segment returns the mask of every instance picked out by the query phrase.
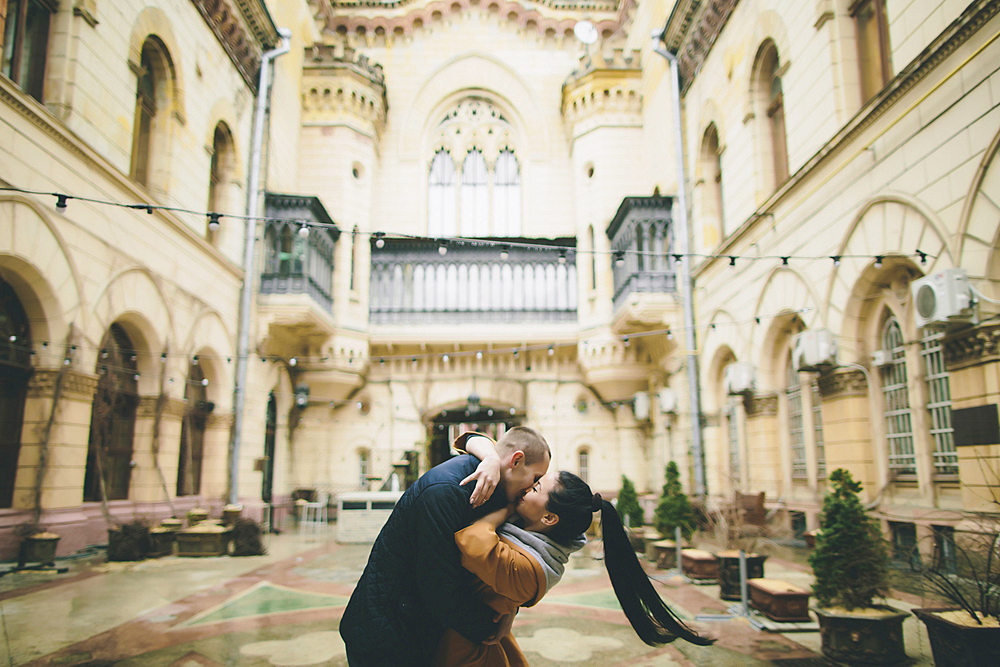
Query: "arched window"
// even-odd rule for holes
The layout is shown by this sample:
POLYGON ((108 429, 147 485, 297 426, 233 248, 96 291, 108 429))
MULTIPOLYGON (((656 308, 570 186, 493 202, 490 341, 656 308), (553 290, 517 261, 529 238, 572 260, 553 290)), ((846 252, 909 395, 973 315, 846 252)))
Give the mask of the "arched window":
POLYGON ((521 236, 521 195, 519 166, 516 158, 510 149, 501 150, 496 163, 493 194, 494 207, 492 236, 521 236))
MULTIPOLYGON (((216 125, 214 133, 208 199, 208 212, 227 212, 231 210, 233 205, 231 188, 235 169, 235 157, 232 137, 228 127, 225 123, 221 122, 216 125)), ((218 233, 208 230, 207 238, 214 243, 218 233)))
POLYGON ((142 49, 136 96, 135 119, 134 123, 131 168, 131 177, 140 184, 148 186, 151 159, 152 155, 153 123, 157 112, 156 95, 156 85, 151 44, 148 40, 142 49))
POLYGON ((199 495, 204 451, 204 438, 207 420, 213 406, 207 402, 207 388, 203 385, 204 375, 201 366, 193 362, 189 368, 184 394, 186 404, 182 422, 176 493, 176 496, 199 495))
POLYGON ((822 403, 818 380, 811 381, 811 391, 813 418, 814 442, 816 457, 817 477, 821 480, 826 479, 827 473, 825 454, 825 441, 823 428, 822 411, 822 403))
POLYGON ((456 175, 455 166, 448 151, 441 149, 436 153, 431 166, 429 181, 428 220, 428 232, 431 237, 457 235, 456 218, 457 207, 456 192, 456 175))
POLYGON ((585 483, 589 484, 589 475, 590 461, 589 463, 590 452, 588 448, 581 448, 578 453, 578 475, 585 483))
POLYGON ((786 180, 789 174, 783 100, 783 90, 780 74, 782 70, 777 49, 773 41, 768 40, 759 48, 755 64, 755 112, 759 121, 761 161, 767 176, 763 185, 767 192, 774 190, 786 180))
POLYGON ((802 395, 798 374, 795 369, 789 356, 787 364, 786 387, 785 393, 786 397, 788 428, 791 458, 792 477, 798 479, 804 479, 807 475, 806 450, 802 395))
POLYGON ((358 484, 360 489, 367 489, 368 479, 370 473, 369 456, 368 450, 363 449, 358 451, 358 484))
POLYGON ((462 171, 461 224, 461 236, 489 236, 489 201, 488 176, 486 162, 481 151, 474 149, 469 151, 464 161, 462 171))
POLYGON ((18 465, 25 403, 29 379, 32 372, 31 355, 32 345, 29 319, 17 295, 8 283, 0 278, 0 508, 11 508, 18 465))
POLYGON ((953 437, 952 416, 952 406, 950 394, 950 381, 943 357, 943 332, 925 330, 925 336, 921 341, 921 352, 925 365, 925 377, 928 393, 928 401, 927 408, 930 415, 931 435, 934 441, 934 472, 938 474, 958 474, 958 461, 953 437))
POLYGON ((741 477, 740 470, 740 450, 739 427, 739 409, 740 397, 736 396, 731 396, 728 400, 725 409, 725 413, 727 428, 727 436, 729 459, 729 473, 733 484, 739 486, 741 477))
POLYGON ((102 340, 96 366, 98 382, 92 406, 88 452, 84 483, 84 500, 92 502, 102 500, 102 486, 108 500, 128 499, 133 446, 133 441, 138 395, 137 355, 129 336, 119 324, 112 324, 102 340))
POLYGON ((58 3, 53 0, 9 0, 6 4, 6 22, 4 26, 3 43, 2 73, 19 86, 29 95, 39 102, 43 102, 44 79, 45 75, 50 18, 58 3))
POLYGON ((864 0, 856 2, 853 15, 857 34, 858 57, 862 96, 862 103, 867 102, 883 89, 892 77, 890 55, 888 22, 886 14, 886 0, 864 0))
POLYGON ((708 126, 703 137, 701 155, 701 171, 703 179, 701 203, 701 215, 705 229, 706 246, 710 248, 715 246, 725 236, 723 216, 722 183, 722 174, 719 135, 716 127, 713 123, 708 126))
POLYGON ((889 470, 896 474, 916 474, 916 467, 907 368, 904 339, 899 323, 895 316, 890 316, 883 327, 881 339, 881 348, 889 355, 890 361, 881 369, 882 389, 884 404, 884 415, 889 454, 889 470))

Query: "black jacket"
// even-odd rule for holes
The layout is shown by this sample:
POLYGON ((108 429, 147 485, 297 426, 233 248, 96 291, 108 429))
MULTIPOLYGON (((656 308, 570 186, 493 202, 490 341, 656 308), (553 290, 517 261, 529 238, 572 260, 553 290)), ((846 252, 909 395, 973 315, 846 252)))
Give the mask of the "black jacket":
POLYGON ((474 483, 461 488, 457 483, 476 470, 479 460, 470 455, 462 455, 443 463, 427 472, 403 494, 373 545, 369 560, 341 619, 340 628, 351 667, 417 667, 431 664, 445 627, 450 627, 472 642, 479 643, 495 631, 494 612, 472 595, 473 576, 461 566, 454 533, 485 514, 502 507, 507 502, 501 489, 480 507, 473 509, 469 502, 474 483))

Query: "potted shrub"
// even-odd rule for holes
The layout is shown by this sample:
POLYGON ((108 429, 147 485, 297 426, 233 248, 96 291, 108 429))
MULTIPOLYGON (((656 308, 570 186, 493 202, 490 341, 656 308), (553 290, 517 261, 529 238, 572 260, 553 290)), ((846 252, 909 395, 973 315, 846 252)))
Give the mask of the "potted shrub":
POLYGON ((697 521, 694 509, 681 487, 679 470, 676 462, 672 461, 667 464, 665 471, 665 480, 660 498, 654 514, 654 524, 661 537, 666 538, 653 544, 652 555, 656 561, 658 568, 664 569, 676 566, 676 534, 679 527, 682 543, 689 540, 697 528, 697 521))
POLYGON ((947 605, 911 610, 926 626, 935 662, 938 667, 957 667, 985 665, 1000 665, 1000 525, 995 520, 961 523, 953 535, 954 559, 947 559, 939 552, 930 564, 921 568, 922 574, 937 598, 947 601, 947 605))
POLYGON ((813 609, 819 618, 822 652, 833 660, 858 664, 891 664, 905 659, 902 624, 908 613, 875 602, 876 598, 885 598, 889 590, 890 554, 877 521, 868 515, 858 498, 862 487, 846 469, 837 469, 829 477, 831 486, 824 498, 819 532, 816 537, 816 545, 809 558, 814 574, 814 595, 818 604, 813 609))
POLYGON ((634 484, 623 474, 622 479, 622 486, 618 494, 616 507, 617 512, 623 523, 628 529, 633 548, 637 551, 644 552, 643 512, 638 500, 638 496, 634 484))
POLYGON ((109 561, 139 561, 148 557, 153 548, 153 544, 149 527, 144 521, 135 520, 108 529, 108 543, 107 556, 109 561))
POLYGON ((45 527, 39 524, 22 524, 15 529, 16 534, 21 537, 21 541, 18 558, 18 569, 23 569, 28 563, 36 563, 47 566, 54 565, 56 550, 60 535, 46 531, 45 527))
POLYGON ((232 540, 233 546, 231 555, 235 557, 265 555, 266 549, 262 540, 262 526, 251 518, 236 518, 232 527, 232 540))

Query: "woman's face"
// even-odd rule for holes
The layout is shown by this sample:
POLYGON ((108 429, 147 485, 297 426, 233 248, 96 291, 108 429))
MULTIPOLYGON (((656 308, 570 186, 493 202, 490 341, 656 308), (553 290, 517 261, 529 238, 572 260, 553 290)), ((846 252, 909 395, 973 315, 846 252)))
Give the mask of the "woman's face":
POLYGON ((517 514, 521 516, 525 523, 524 529, 543 532, 551 525, 551 519, 556 516, 545 508, 550 494, 558 485, 558 471, 551 471, 543 476, 537 483, 530 488, 518 502, 516 510, 517 514))

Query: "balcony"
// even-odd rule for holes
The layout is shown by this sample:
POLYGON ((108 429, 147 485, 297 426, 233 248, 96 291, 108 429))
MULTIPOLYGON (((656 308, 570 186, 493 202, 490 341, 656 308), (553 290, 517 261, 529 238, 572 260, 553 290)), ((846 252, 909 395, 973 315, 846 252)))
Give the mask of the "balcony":
POLYGON ((616 314, 628 303, 646 300, 651 302, 664 301, 651 295, 666 295, 676 293, 677 287, 675 261, 673 256, 672 197, 653 196, 649 197, 629 197, 624 199, 606 232, 613 252, 613 304, 616 314), (653 297, 648 299, 642 296, 647 294, 653 297))
POLYGON ((438 242, 425 239, 384 239, 382 249, 373 240, 371 250, 370 323, 376 325, 548 323, 576 321, 577 315, 577 278, 575 260, 575 239, 466 239, 449 242, 446 254, 440 255, 438 242), (505 247, 508 257, 502 258, 500 245, 505 242, 544 245, 546 249, 526 248, 515 245, 505 247))
POLYGON ((332 312, 333 301, 332 292, 334 246, 340 233, 336 227, 311 227, 307 237, 299 234, 301 220, 333 226, 332 220, 316 197, 265 193, 266 223, 264 237, 264 268, 261 277, 260 294, 308 295, 327 315, 332 312))

